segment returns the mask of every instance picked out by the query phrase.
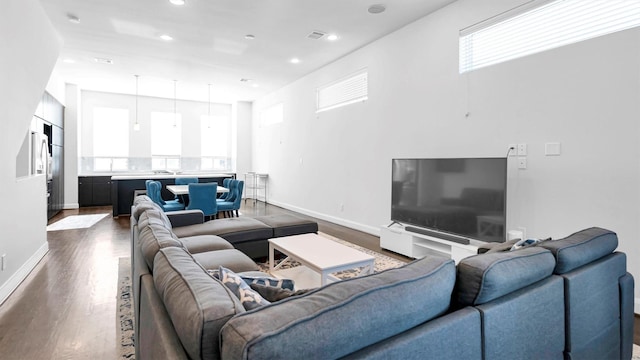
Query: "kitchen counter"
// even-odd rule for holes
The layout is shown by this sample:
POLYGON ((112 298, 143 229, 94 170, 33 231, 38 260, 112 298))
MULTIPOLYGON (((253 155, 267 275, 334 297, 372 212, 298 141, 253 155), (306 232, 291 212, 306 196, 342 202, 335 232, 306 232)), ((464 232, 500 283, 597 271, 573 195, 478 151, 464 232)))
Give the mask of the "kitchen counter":
POLYGON ((169 173, 171 174, 163 173, 130 173, 132 174, 113 175, 110 180, 119 180, 148 179, 166 179, 187 178, 191 178, 195 177, 200 178, 216 178, 221 177, 226 178, 231 177, 235 177, 235 174, 217 173, 169 173))

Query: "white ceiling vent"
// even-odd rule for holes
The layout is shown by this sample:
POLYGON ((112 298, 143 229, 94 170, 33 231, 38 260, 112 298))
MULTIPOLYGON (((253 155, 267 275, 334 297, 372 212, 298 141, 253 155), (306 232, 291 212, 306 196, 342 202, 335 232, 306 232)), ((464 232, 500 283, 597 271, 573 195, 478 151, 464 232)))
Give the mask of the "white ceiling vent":
POLYGON ((95 63, 108 64, 110 65, 114 63, 112 59, 104 58, 96 58, 98 57, 94 58, 95 63))
POLYGON ((320 31, 313 31, 306 37, 310 39, 316 40, 320 39, 326 35, 326 34, 320 31))

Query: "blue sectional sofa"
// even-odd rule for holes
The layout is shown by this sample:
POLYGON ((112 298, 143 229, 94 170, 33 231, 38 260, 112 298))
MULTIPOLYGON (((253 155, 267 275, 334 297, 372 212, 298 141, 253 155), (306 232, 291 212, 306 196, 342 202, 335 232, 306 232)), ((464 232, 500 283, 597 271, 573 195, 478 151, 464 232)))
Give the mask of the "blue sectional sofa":
MULTIPOLYGON (((248 311, 220 281, 211 276, 185 244, 180 242, 160 214, 150 209, 138 214, 132 233, 135 242, 150 242, 136 256, 153 260, 137 279, 138 287, 134 287, 139 331, 136 349, 138 359, 361 359, 631 359, 633 332, 633 278, 626 271, 626 254, 616 252, 617 238, 615 233, 599 228, 586 229, 563 239, 546 241, 536 246, 514 251, 491 251, 464 259, 456 266, 452 260, 439 257, 424 257, 401 267, 366 276, 337 282, 248 311)), ((250 262, 240 256, 233 261, 219 255, 219 261, 235 267, 237 271, 255 270, 250 262)), ((235 252, 230 245, 219 242, 208 251, 212 257, 216 251, 235 252)))

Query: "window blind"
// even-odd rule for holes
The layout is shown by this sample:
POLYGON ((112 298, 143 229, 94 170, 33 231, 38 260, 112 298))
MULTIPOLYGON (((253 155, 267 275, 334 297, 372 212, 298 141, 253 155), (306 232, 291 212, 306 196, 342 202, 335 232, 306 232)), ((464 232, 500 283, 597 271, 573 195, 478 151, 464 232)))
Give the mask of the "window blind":
POLYGON ((368 72, 364 70, 317 89, 317 112, 321 112, 354 103, 354 102, 363 101, 368 99, 368 72))
POLYGON ((562 0, 550 1, 533 1, 534 9, 531 4, 522 8, 518 8, 487 21, 461 31, 459 43, 460 48, 459 71, 462 73, 562 46, 632 28, 640 25, 640 0, 562 0))

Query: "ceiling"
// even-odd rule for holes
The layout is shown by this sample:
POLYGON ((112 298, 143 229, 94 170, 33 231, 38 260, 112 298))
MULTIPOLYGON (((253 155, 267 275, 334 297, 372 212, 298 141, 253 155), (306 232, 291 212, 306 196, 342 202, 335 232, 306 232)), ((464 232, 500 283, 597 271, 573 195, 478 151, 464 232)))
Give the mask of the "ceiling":
POLYGON ((139 95, 173 98, 175 85, 176 96, 181 99, 208 101, 210 88, 212 102, 251 101, 280 88, 323 66, 367 44, 455 1, 451 0, 386 0, 384 13, 370 14, 367 8, 378 3, 374 0, 187 0, 185 5, 177 6, 165 0, 40 0, 49 18, 64 42, 55 71, 65 82, 78 84, 81 89, 135 94, 135 75, 139 75, 139 95), (315 31, 328 34, 317 40, 309 39, 308 35, 315 31), (112 64, 98 63, 96 58, 113 60, 112 64), (165 33, 174 39, 167 41, 159 37, 165 33), (329 34, 337 34, 338 40, 327 40, 329 34), (301 62, 294 64, 289 61, 297 57, 301 62), (255 39, 245 39, 250 33, 255 39), (74 17, 80 21, 70 21, 74 17))

